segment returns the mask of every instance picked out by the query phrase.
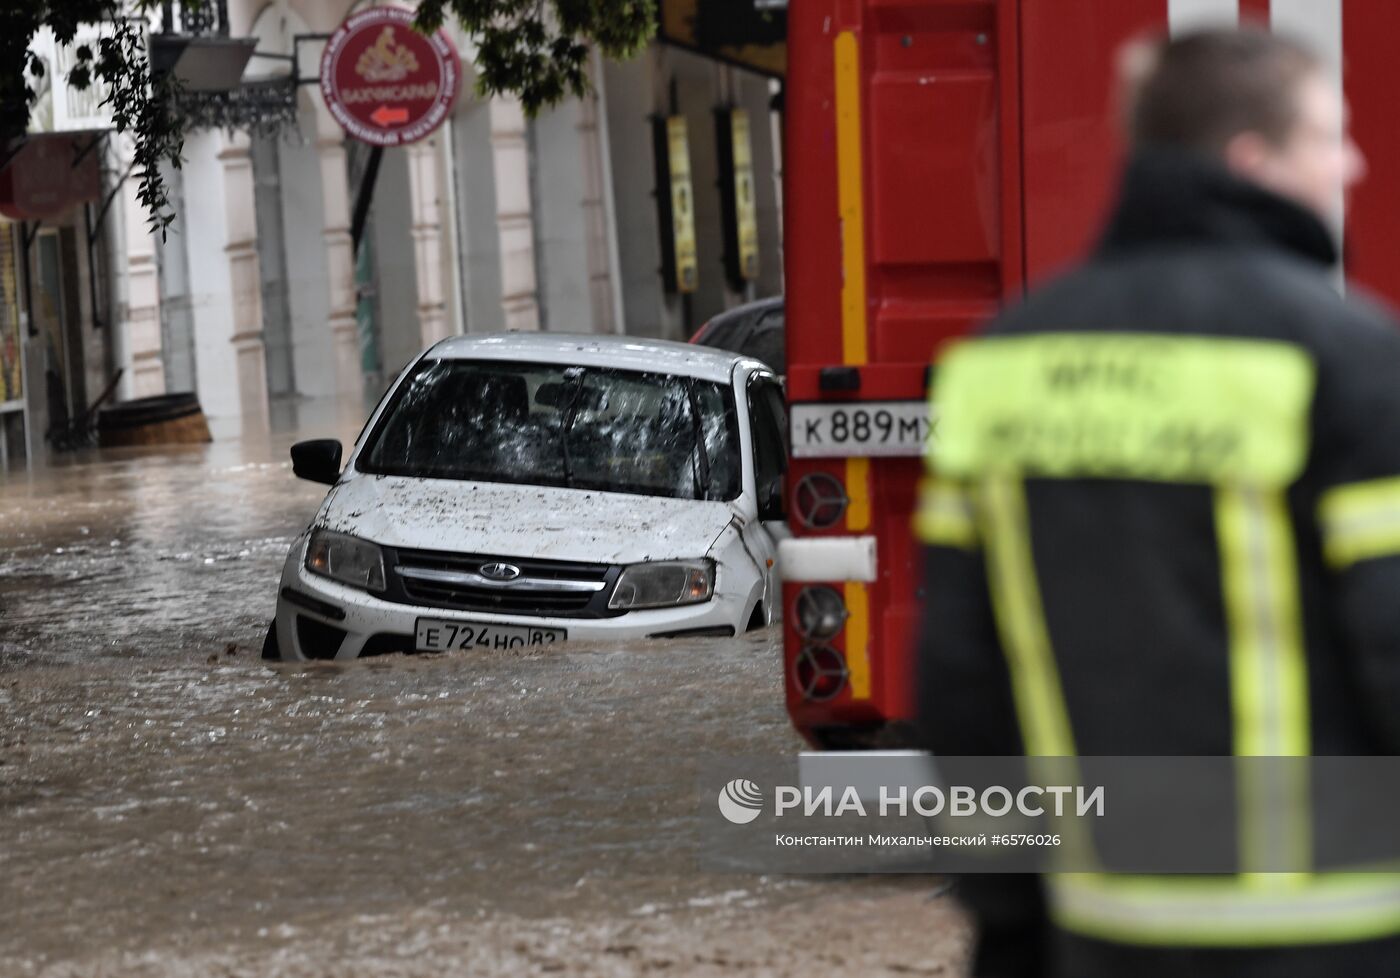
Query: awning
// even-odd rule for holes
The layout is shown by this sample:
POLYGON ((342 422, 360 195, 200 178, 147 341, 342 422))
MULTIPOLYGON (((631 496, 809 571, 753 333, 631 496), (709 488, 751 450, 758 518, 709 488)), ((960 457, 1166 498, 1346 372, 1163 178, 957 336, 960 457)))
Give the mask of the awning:
POLYGON ((99 200, 101 195, 100 150, 98 143, 106 131, 101 129, 29 134, 22 146, 0 170, 0 214, 18 220, 54 219, 64 214, 77 204, 99 200))

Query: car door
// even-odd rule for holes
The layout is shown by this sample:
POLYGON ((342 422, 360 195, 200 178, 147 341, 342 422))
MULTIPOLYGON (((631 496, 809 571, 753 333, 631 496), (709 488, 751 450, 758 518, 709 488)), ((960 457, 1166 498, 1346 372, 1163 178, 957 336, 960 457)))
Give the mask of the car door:
POLYGON ((744 529, 746 543, 764 570, 764 608, 769 622, 780 620, 782 615, 780 582, 776 573, 777 543, 789 536, 785 510, 785 478, 788 462, 787 434, 788 428, 782 389, 776 377, 766 370, 752 374, 747 384, 748 410, 752 434, 751 440, 759 519, 744 529))

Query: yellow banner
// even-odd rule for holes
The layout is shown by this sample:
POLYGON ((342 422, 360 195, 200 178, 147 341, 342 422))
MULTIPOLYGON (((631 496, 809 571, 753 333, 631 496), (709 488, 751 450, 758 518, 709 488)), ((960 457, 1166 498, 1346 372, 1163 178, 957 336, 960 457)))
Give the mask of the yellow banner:
POLYGON ((671 179, 672 229, 675 257, 675 287, 680 293, 693 292, 698 288, 698 269, 687 124, 684 115, 674 115, 667 118, 668 165, 671 179))
POLYGON ((759 273, 759 251, 750 125, 747 111, 735 108, 730 114, 733 165, 739 275, 746 280, 755 280, 759 273))
POLYGON ((21 342, 17 272, 17 248, 15 238, 18 226, 0 222, 0 404, 10 401, 17 401, 23 399, 21 364, 21 342))

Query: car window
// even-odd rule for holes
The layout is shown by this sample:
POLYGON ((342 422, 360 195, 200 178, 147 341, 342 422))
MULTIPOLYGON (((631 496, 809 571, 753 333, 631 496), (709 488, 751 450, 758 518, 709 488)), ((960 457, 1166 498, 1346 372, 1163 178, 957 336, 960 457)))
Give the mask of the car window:
POLYGON ((787 427, 786 412, 781 390, 775 380, 765 375, 758 375, 749 383, 749 408, 753 434, 753 456, 756 488, 760 498, 764 498, 766 488, 775 482, 780 482, 787 467, 787 427))
POLYGON ((740 479, 737 426, 732 394, 727 385, 660 374, 558 365, 456 360, 425 361, 401 386, 356 463, 362 471, 381 474, 572 487, 690 499, 732 499, 739 495, 740 479))

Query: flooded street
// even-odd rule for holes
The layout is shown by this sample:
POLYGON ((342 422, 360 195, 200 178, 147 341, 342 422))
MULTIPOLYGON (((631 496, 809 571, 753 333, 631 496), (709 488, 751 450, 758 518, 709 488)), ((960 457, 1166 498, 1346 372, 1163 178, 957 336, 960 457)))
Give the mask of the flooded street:
POLYGON ((325 488, 294 479, 285 460, 290 434, 266 443, 221 442, 206 448, 80 455, 53 469, 0 475, 0 893, 0 976, 40 975, 841 974, 956 974, 967 935, 950 901, 927 879, 780 878, 700 873, 693 849, 675 844, 695 815, 695 754, 789 754, 800 747, 783 711, 777 629, 735 639, 568 646, 537 652, 391 656, 354 663, 266 664, 258 658, 285 551, 321 501, 325 488))

